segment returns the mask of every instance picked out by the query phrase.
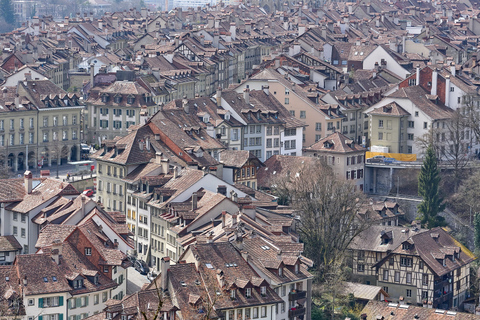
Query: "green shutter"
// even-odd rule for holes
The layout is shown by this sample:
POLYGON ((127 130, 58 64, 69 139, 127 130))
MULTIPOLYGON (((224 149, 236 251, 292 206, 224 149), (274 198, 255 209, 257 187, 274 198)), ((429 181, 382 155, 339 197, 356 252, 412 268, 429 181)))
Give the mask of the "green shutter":
POLYGON ((89 302, 89 298, 87 295, 85 298, 85 305, 88 306, 89 302))
POLYGON ((39 298, 38 304, 39 306, 39 308, 43 308, 43 298, 39 298))
POLYGON ((58 318, 59 320, 63 320, 63 313, 58 314, 59 317, 58 318))
POLYGON ((60 296, 59 299, 59 306, 63 306, 64 301, 64 297, 62 296, 60 296))
POLYGON ((43 318, 43 316, 38 316, 38 320, 42 320, 43 318))

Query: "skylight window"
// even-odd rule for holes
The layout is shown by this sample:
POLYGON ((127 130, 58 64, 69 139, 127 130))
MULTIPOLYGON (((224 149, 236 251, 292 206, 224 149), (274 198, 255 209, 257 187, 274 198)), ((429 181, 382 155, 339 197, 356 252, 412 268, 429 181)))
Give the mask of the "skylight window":
POLYGON ((48 278, 47 277, 43 277, 43 281, 46 282, 48 282, 48 278))
POLYGON ((52 279, 55 283, 57 280, 56 276, 52 276, 52 279))
POLYGON ((207 268, 212 269, 213 269, 213 266, 209 263, 207 263, 205 264, 207 268))

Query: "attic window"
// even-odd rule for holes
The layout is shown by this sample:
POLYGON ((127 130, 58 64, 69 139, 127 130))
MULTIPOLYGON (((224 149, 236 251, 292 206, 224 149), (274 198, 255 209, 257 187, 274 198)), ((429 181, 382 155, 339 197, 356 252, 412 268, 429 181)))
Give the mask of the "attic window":
POLYGON ((295 264, 295 274, 298 274, 299 272, 299 264, 297 264, 299 263, 295 264))
POLYGON ((47 277, 43 277, 43 281, 46 282, 48 282, 48 278, 47 277))
POLYGON ((52 279, 55 283, 57 280, 56 276, 52 276, 52 279))
POLYGON ((278 270, 278 274, 281 278, 283 275, 283 269, 281 266, 278 270))
POLYGON ((245 295, 246 298, 250 298, 251 296, 251 288, 246 288, 245 295))
POLYGON ((269 250, 270 249, 269 246, 265 245, 266 246, 262 246, 260 247, 264 250, 269 250))
POLYGON ((408 243, 403 243, 402 245, 402 249, 405 250, 409 250, 410 246, 408 243))
POLYGON ((260 289, 260 293, 262 296, 266 296, 267 290, 266 291, 266 286, 261 286, 260 289))
POLYGON ((212 269, 213 269, 213 266, 209 263, 207 263, 205 264, 207 268, 212 269))
POLYGON ((114 102, 118 104, 119 103, 121 102, 121 97, 122 96, 118 95, 116 97, 115 95, 114 102))
POLYGON ((133 104, 135 99, 133 96, 129 96, 127 100, 128 105, 129 104, 133 104))
POLYGON ((107 96, 106 94, 102 96, 102 102, 104 103, 108 102, 108 97, 109 99, 108 94, 107 96))

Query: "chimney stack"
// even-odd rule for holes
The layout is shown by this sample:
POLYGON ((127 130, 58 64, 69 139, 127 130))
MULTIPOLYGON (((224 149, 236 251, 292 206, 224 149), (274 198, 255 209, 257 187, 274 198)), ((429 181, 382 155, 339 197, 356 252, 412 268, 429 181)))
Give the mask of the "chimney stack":
POLYGON ((94 65, 92 62, 90 65, 90 84, 91 82, 90 88, 93 88, 94 86, 94 74, 95 68, 94 70, 94 65))
POLYGON ((197 206, 198 196, 196 192, 192 193, 192 211, 196 210, 197 208, 197 206))
POLYGON ((221 98, 222 88, 220 87, 218 87, 216 93, 217 108, 218 107, 222 106, 221 105, 221 98))
POLYGON ((226 216, 227 212, 226 211, 222 211, 222 228, 225 228, 226 220, 226 216))
POLYGON ((30 194, 32 191, 32 179, 33 177, 31 171, 29 171, 27 170, 24 174, 24 180, 25 190, 27 194, 30 194))
POLYGON ((163 257, 161 260, 161 286, 163 290, 164 291, 168 291, 168 272, 170 265, 170 257, 166 256, 168 257, 163 257))
POLYGON ((188 114, 189 112, 189 108, 188 101, 185 95, 184 98, 182 100, 182 104, 184 111, 184 112, 188 114))
POLYGON ((445 86, 445 106, 449 107, 450 91, 450 77, 448 74, 445 78, 446 83, 445 86))
POLYGON ((438 75, 437 68, 435 67, 432 72, 431 87, 431 95, 437 95, 437 85, 438 75))
POLYGON ((450 72, 453 77, 457 76, 456 75, 456 73, 455 62, 451 62, 450 67, 450 72))
POLYGON ((213 243, 213 232, 210 232, 207 237, 207 243, 213 243))
POLYGON ((420 66, 418 63, 416 66, 416 84, 417 86, 420 85, 420 66))
POLYGON ((243 91, 243 97, 245 101, 246 104, 249 104, 250 103, 249 98, 249 90, 250 92, 249 88, 245 88, 243 91))

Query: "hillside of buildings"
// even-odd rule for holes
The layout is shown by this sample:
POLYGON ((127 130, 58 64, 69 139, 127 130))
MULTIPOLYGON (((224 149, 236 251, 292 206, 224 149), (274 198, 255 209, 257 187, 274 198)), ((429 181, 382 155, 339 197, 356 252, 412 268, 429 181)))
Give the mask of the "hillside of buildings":
POLYGON ((206 2, 92 1, 34 1, 6 0, 0 3, 0 202, 0 318, 32 320, 235 319, 319 320, 328 319, 480 319, 477 253, 480 245, 479 186, 480 152, 480 9, 475 0, 429 2, 420 0, 336 2, 330 1, 283 2, 268 0, 206 2))

